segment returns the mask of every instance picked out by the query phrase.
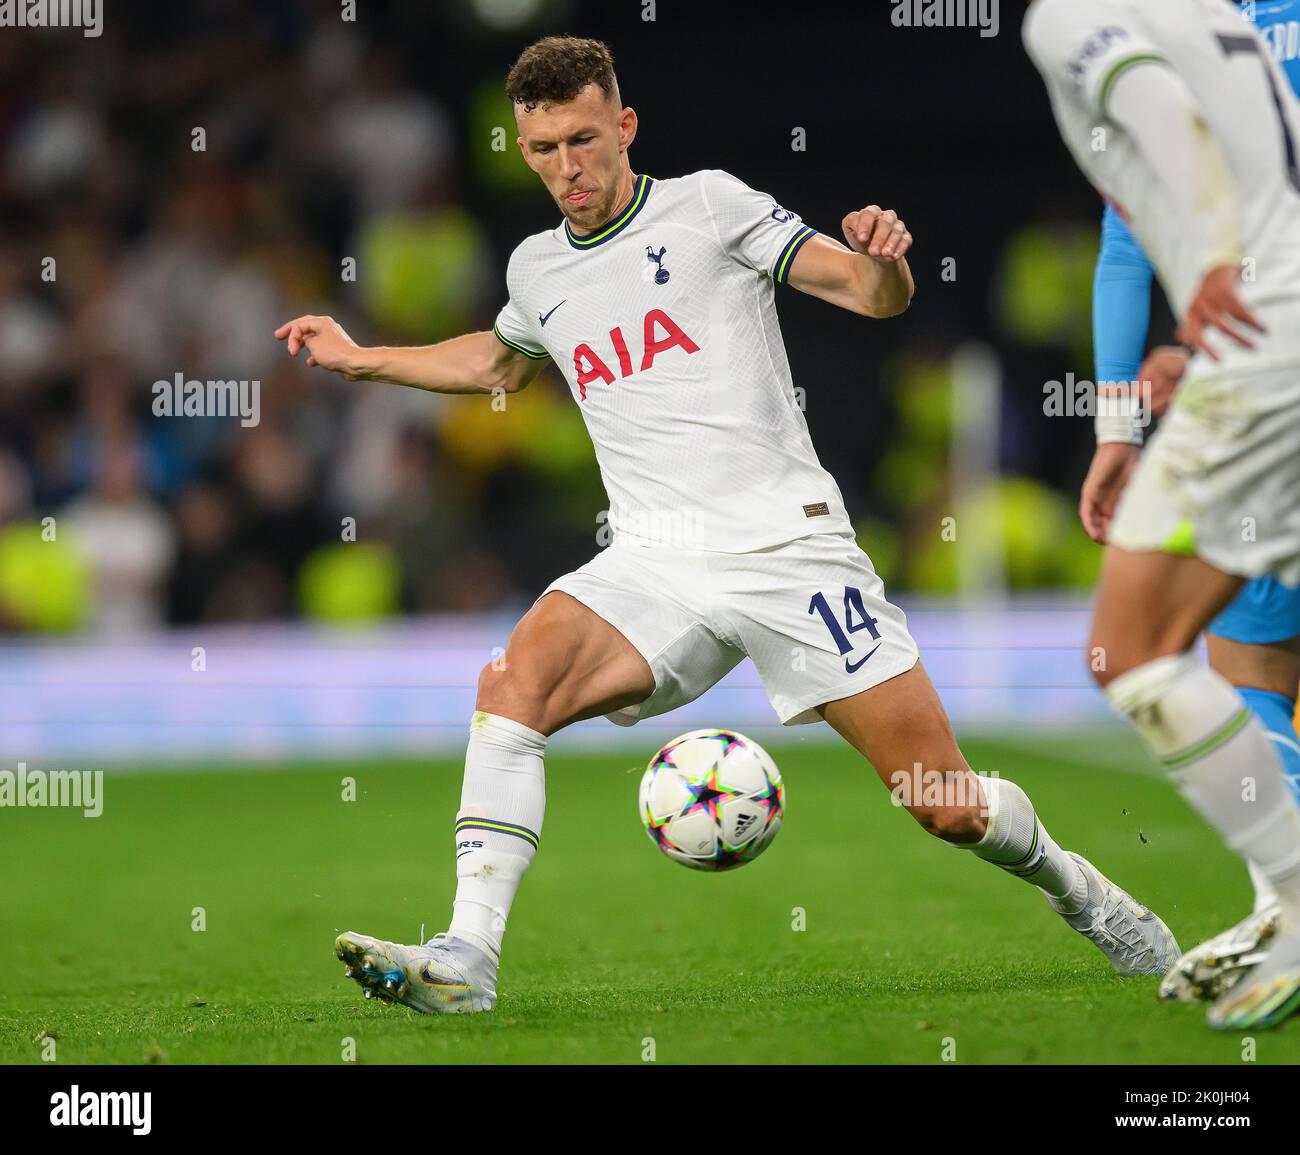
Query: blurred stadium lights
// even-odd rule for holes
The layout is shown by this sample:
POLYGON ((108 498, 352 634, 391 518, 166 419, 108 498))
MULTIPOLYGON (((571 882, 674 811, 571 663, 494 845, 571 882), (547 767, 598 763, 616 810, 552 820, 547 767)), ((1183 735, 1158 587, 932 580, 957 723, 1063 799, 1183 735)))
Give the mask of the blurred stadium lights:
POLYGON ((543 18, 554 19, 566 14, 573 6, 565 0, 469 0, 469 8, 472 14, 488 28, 494 31, 505 32, 522 30, 543 18))
MULTIPOLYGON (((519 156, 503 76, 521 45, 566 30, 609 37, 643 123, 635 163, 664 176, 717 166, 792 200, 805 218, 830 231, 852 198, 889 193, 934 254, 956 254, 972 275, 939 284, 917 264, 921 287, 911 316, 867 329, 793 293, 781 298, 781 320, 819 454, 840 482, 864 548, 909 613, 953 715, 964 722, 1105 717, 1080 667, 1081 610, 1061 619, 1026 606, 1083 606, 1101 555, 1074 517, 1075 491, 1088 456, 1088 428, 1043 414, 1041 381, 1088 360, 1088 285, 1098 228, 1091 197, 1062 204, 1049 167, 1028 210, 987 220, 985 206, 1019 196, 1025 177, 950 123, 946 89, 910 94, 910 116, 934 114, 870 180, 859 183, 837 143, 857 129, 838 91, 854 63, 851 42, 822 45, 835 64, 806 79, 798 114, 816 148, 794 153, 784 135, 786 95, 754 82, 747 60, 777 58, 789 29, 751 21, 744 53, 719 56, 711 46, 735 36, 735 8, 691 7, 648 24, 634 0, 412 0, 368 7, 355 25, 330 6, 221 2, 249 20, 120 22, 105 36, 0 40, 0 303, 0 725, 29 757, 70 749, 123 759, 376 749, 422 749, 443 734, 460 747, 474 674, 549 580, 591 558, 606 501, 580 412, 553 368, 506 407, 340 380, 287 359, 270 330, 296 312, 332 312, 363 343, 422 343, 489 325, 504 299, 505 258, 524 235, 556 224, 550 196, 519 156), (211 415, 180 421, 151 412, 151 382, 185 378, 259 380, 262 414, 255 429, 211 415), (401 678, 456 687, 388 689, 349 658, 343 630, 426 650, 401 655, 401 678), (658 46, 671 46, 673 70, 752 97, 752 138, 733 134, 733 106, 665 76, 658 46), (190 647, 239 644, 254 658, 190 672, 190 647), (953 198, 947 179, 957 164, 970 166, 980 197, 953 198), (309 689, 259 685, 259 656, 309 689), (1011 592, 985 623, 972 605, 1011 592), (191 148, 194 126, 210 126, 205 152, 191 148), (945 516, 957 518, 956 545, 938 532, 945 516), (343 683, 313 698, 318 677, 343 683), (992 339, 996 353, 960 343, 992 339)), ((667 727, 728 722, 762 732, 773 719, 748 666, 667 727)), ((984 82, 1005 88, 980 114, 996 120, 1034 79, 1026 69, 991 70, 984 82)), ((626 732, 594 721, 581 733, 645 746, 647 726, 626 732)), ((889 74, 857 75, 867 104, 893 96, 889 74)))
MULTIPOLYGON (((999 451, 1001 438, 1002 366, 993 350, 983 343, 969 342, 958 347, 950 361, 950 472, 954 499, 951 529, 956 560, 958 603, 968 612, 961 620, 968 623, 982 609, 1002 604, 1007 594, 1005 535, 1000 524, 991 525, 980 516, 981 506, 999 487, 999 451)), ((965 648, 956 653, 962 682, 981 678, 999 685, 1014 677, 1014 662, 1006 650, 965 648)), ((1000 715, 1017 711, 1013 693, 1006 693, 991 711, 1000 715)))
MULTIPOLYGON (((32 763, 93 759, 98 764, 453 755, 462 750, 479 671, 501 648, 514 616, 496 612, 396 619, 365 627, 286 624, 208 626, 136 632, 127 639, 79 635, 60 640, 11 639, 0 643, 0 732, 32 763)), ((1076 595, 1012 595, 1005 607, 965 610, 936 599, 901 599, 909 624, 953 721, 965 731, 1072 732, 1120 725, 1090 681, 1081 660, 1088 621, 1088 600, 1076 595)), ((768 741, 836 742, 829 726, 783 728, 778 723, 752 665, 746 660, 713 689, 686 707, 627 729, 598 718, 567 729, 551 740, 560 747, 653 748, 655 739, 727 719, 729 724, 768 741)))
POLYGON ((984 602, 1004 596, 1007 587, 1003 535, 982 531, 974 511, 983 494, 998 483, 1001 430, 1002 367, 991 347, 973 342, 958 347, 951 360, 951 417, 950 468, 955 501, 953 527, 958 573, 958 593, 964 603, 984 602))

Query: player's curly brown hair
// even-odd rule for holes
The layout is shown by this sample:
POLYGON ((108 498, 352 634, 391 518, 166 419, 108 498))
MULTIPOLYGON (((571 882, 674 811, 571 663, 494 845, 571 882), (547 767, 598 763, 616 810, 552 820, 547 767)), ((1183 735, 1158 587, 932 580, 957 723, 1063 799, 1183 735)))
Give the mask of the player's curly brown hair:
POLYGON ((550 36, 537 41, 525 49, 509 72, 506 85, 506 94, 513 103, 522 105, 525 112, 531 112, 540 104, 565 103, 575 98, 584 87, 594 83, 609 97, 618 90, 612 54, 607 45, 600 41, 569 36, 550 36))

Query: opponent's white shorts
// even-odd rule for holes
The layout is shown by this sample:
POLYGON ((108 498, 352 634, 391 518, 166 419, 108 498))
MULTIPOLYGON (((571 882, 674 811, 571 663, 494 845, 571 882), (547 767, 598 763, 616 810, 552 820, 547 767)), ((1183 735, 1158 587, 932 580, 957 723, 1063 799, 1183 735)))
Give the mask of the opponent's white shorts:
POLYGON ((1244 356, 1235 356, 1221 368, 1199 355, 1178 387, 1173 405, 1148 445, 1118 505, 1110 531, 1110 542, 1128 551, 1160 551, 1194 555, 1225 572, 1250 578, 1272 576, 1290 586, 1300 584, 1300 355, 1286 365, 1275 360, 1253 367, 1244 356))
POLYGON ((564 591, 618 629, 646 659, 654 675, 655 691, 641 703, 608 715, 621 726, 670 711, 699 697, 748 655, 757 668, 772 705, 784 725, 819 721, 815 707, 858 693, 911 669, 919 655, 902 611, 885 599, 883 584, 851 534, 818 534, 759 551, 735 555, 616 541, 587 564, 553 582, 545 592, 564 591))

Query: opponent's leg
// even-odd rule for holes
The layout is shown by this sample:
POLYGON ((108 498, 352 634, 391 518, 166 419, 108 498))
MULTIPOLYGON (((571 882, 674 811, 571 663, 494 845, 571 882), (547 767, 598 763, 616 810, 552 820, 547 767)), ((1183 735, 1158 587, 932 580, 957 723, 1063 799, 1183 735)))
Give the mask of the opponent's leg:
POLYGON ((1220 635, 1211 628, 1206 634, 1210 665, 1231 683, 1259 718, 1281 761, 1288 791, 1300 803, 1300 742, 1295 725, 1296 701, 1300 685, 1300 636, 1269 643, 1242 642, 1220 635))
MULTIPOLYGON (((1260 720, 1282 763, 1285 782, 1293 798, 1300 803, 1300 742, 1295 725, 1296 699, 1300 684, 1300 636, 1278 641, 1254 642, 1226 636, 1226 630, 1246 612, 1246 608, 1237 609, 1242 597, 1210 627, 1205 636, 1211 666, 1230 681, 1260 720), (1222 634, 1215 627, 1230 616, 1222 634)), ((1255 891, 1255 915, 1277 907, 1277 894, 1254 862, 1248 864, 1255 891)), ((1250 586, 1241 596, 1254 592, 1250 586)))
MULTIPOLYGON (((1245 640, 1255 633, 1277 627, 1265 604, 1255 608, 1250 596, 1254 587, 1247 587, 1206 633, 1210 665, 1234 686, 1262 723, 1283 764, 1284 778, 1293 798, 1300 797, 1300 746, 1294 726, 1295 698, 1300 679, 1300 638, 1269 642, 1245 640)), ((1255 894, 1253 910, 1243 921, 1185 953, 1161 984, 1160 995, 1166 1000, 1189 1001, 1220 998, 1241 976, 1245 970, 1261 961, 1279 923, 1279 906, 1273 886, 1254 862, 1247 863, 1255 894)))
POLYGON ((495 975, 507 918, 521 880, 538 846, 544 809, 543 757, 547 737, 570 723, 644 700, 654 689, 654 677, 644 658, 615 628, 570 595, 556 590, 540 599, 514 629, 502 660, 482 670, 467 753, 460 809, 457 816, 457 888, 449 930, 425 945, 405 946, 348 932, 337 939, 337 952, 366 991, 430 1012, 489 1010, 495 1002, 495 975))
POLYGON ((1104 668, 1096 674, 1114 708, 1130 718, 1186 800, 1243 856, 1256 864, 1278 893, 1284 930, 1268 960, 1256 967, 1210 1011, 1213 1026, 1270 1026, 1291 1011, 1293 999, 1300 996, 1300 939, 1291 928, 1300 928, 1300 815, 1287 792, 1278 755, 1261 725, 1226 679, 1197 662, 1189 650, 1196 636, 1233 597, 1243 582, 1192 557, 1153 552, 1130 552, 1108 548, 1098 591, 1091 651, 1105 654, 1104 668))
POLYGON ((824 719, 869 760, 893 795, 927 831, 957 847, 965 849, 1039 888, 1065 920, 1097 945, 1120 974, 1163 974, 1178 948, 1164 924, 1080 856, 1061 850, 1041 823, 1023 790, 1006 779, 976 776, 960 752, 943 705, 919 662, 909 671, 851 697, 828 703, 820 709, 824 719))

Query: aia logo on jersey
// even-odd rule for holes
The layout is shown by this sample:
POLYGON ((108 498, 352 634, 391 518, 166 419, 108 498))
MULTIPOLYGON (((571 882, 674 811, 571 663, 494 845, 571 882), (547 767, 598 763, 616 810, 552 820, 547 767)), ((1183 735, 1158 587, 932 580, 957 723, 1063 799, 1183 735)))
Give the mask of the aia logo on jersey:
MULTIPOLYGON (((654 309, 646 313, 643 320, 641 372, 652 368, 656 357, 675 347, 683 349, 687 355, 700 351, 695 341, 662 310, 654 309)), ((616 377, 601 356, 587 343, 581 343, 574 349, 573 362, 580 398, 586 400, 586 386, 597 379, 611 386, 616 377)), ((625 378, 633 374, 632 359, 621 327, 614 327, 608 335, 621 377, 625 378)))

